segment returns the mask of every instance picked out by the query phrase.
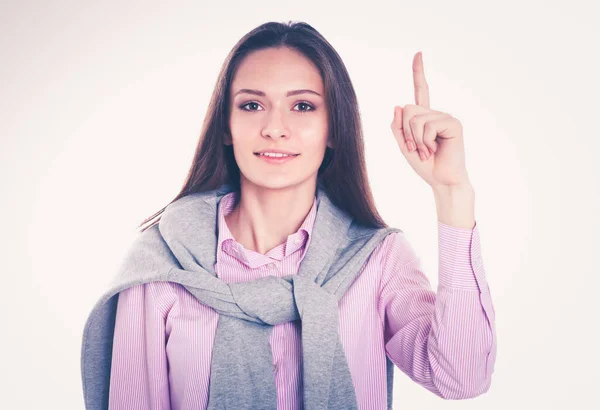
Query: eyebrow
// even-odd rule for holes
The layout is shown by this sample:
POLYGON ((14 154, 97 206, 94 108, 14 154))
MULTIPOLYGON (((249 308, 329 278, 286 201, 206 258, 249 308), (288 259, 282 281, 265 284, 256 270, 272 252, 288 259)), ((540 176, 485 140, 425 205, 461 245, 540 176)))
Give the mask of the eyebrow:
MULTIPOLYGON (((314 94, 320 96, 322 95, 319 93, 309 89, 300 89, 298 90, 293 90, 289 91, 286 93, 286 97, 306 93, 314 94)), ((265 96, 265 93, 263 91, 251 89, 239 89, 234 95, 234 97, 239 94, 244 93, 251 94, 259 96, 265 96)))

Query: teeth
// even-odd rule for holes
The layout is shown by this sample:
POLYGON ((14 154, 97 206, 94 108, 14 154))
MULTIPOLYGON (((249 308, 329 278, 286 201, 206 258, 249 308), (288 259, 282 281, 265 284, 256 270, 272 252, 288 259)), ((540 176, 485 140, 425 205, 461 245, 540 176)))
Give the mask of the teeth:
POLYGON ((266 152, 264 153, 260 153, 260 155, 271 157, 288 157, 293 155, 278 153, 272 153, 266 152))

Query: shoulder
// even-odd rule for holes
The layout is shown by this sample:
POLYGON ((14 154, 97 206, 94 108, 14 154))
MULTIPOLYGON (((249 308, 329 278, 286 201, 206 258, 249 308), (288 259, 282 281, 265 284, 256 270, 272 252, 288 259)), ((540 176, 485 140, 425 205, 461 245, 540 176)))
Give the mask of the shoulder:
POLYGON ((173 306, 178 303, 185 290, 180 284, 166 281, 155 281, 137 284, 124 289, 119 292, 119 304, 134 303, 132 304, 140 303, 147 308, 156 309, 166 316, 173 306))
POLYGON ((375 247, 371 255, 371 259, 378 261, 383 266, 390 264, 398 266, 407 264, 414 260, 416 255, 414 249, 402 231, 392 231, 386 235, 382 241, 375 247))

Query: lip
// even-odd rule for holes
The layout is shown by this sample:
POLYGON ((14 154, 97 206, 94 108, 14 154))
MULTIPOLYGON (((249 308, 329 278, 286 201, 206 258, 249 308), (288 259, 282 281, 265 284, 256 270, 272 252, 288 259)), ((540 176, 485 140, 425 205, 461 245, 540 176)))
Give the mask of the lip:
POLYGON ((299 155, 296 153, 291 151, 279 149, 263 149, 265 150, 261 150, 254 153, 257 154, 268 152, 273 153, 289 154, 294 155, 299 155))
MULTIPOLYGON (((255 154, 259 159, 271 164, 280 164, 285 163, 291 161, 296 158, 300 154, 291 156, 285 157, 280 157, 278 158, 274 157, 270 157, 262 155, 259 155, 259 153, 255 153, 255 154)), ((271 151, 262 151, 265 152, 274 152, 289 153, 287 152, 283 152, 275 150, 271 151)))

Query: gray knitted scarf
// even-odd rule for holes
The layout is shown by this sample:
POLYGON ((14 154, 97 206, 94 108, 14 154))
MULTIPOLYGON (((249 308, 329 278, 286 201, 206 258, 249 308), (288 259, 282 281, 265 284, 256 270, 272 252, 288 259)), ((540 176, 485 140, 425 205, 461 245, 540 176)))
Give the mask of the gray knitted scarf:
MULTIPOLYGON (((115 311, 118 292, 133 285, 155 281, 169 281, 181 284, 202 303, 216 310, 219 316, 212 357, 208 409, 277 409, 277 401, 270 336, 273 325, 301 319, 302 332, 304 403, 305 409, 358 409, 354 388, 343 348, 338 333, 338 302, 353 282, 371 253, 387 234, 401 229, 392 228, 374 229, 360 226, 332 203, 322 188, 317 188, 317 211, 310 242, 297 274, 280 277, 270 276, 245 282, 227 284, 217 277, 215 271, 217 239, 217 208, 221 198, 231 190, 227 184, 217 190, 189 195, 170 204, 163 213, 160 221, 139 235, 124 260, 115 281, 94 308, 87 321, 82 345, 82 374, 86 409, 106 408, 115 311), (108 364, 98 363, 99 359, 108 360, 108 364)), ((393 376, 393 364, 388 360, 388 384, 393 376)), ((391 386, 388 386, 388 406, 391 406, 391 386)))

